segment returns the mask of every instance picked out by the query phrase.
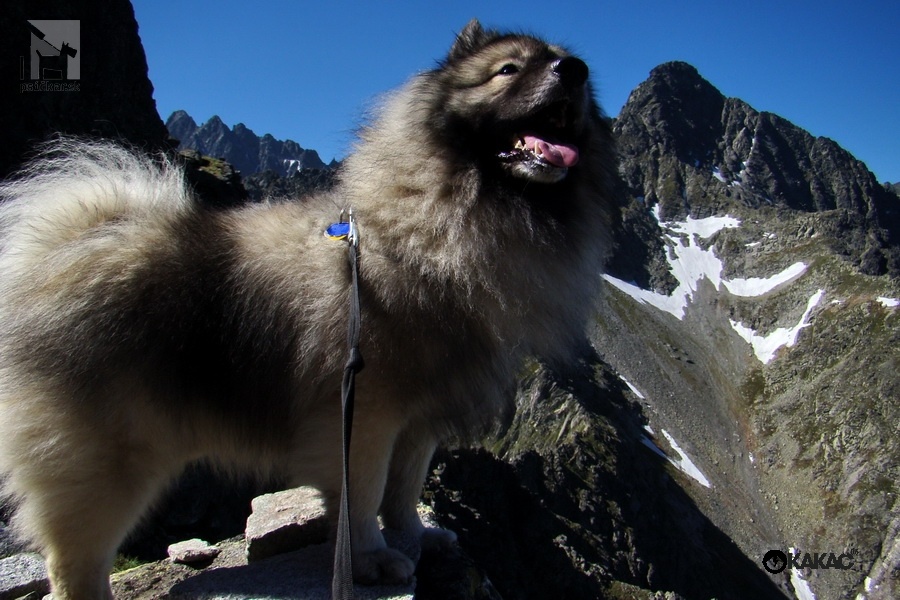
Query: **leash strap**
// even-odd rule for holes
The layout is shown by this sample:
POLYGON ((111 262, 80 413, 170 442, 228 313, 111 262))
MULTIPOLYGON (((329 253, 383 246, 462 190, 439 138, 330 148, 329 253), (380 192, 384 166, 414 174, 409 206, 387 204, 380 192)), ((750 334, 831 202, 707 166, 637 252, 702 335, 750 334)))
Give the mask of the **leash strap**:
POLYGON ((344 368, 342 383, 342 485, 335 550, 332 587, 332 600, 352 600, 354 596, 352 569, 352 548, 350 523, 349 490, 350 445, 354 405, 355 385, 355 376, 365 365, 359 349, 360 327, 360 311, 358 281, 358 234, 351 209, 349 213, 349 221, 345 223, 342 215, 341 222, 328 228, 325 236, 335 239, 347 239, 351 278, 348 336, 349 356, 344 368), (346 228, 346 234, 338 236, 332 235, 336 232, 344 233, 346 228))

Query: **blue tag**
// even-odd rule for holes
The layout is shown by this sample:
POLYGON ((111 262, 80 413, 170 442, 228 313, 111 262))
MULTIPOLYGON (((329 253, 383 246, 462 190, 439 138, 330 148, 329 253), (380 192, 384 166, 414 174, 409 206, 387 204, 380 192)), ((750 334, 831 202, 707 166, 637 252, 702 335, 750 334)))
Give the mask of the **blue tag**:
POLYGON ((350 223, 346 222, 332 223, 326 230, 325 233, 326 237, 336 240, 341 240, 346 239, 350 232, 350 223))

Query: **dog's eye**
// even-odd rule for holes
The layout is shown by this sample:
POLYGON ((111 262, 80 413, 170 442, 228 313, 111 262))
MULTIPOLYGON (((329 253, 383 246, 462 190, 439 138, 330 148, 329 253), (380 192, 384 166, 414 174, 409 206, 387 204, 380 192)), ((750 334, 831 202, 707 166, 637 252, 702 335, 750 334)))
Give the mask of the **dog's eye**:
POLYGON ((511 75, 519 72, 519 68, 516 64, 512 63, 508 63, 504 65, 497 71, 497 75, 511 75))

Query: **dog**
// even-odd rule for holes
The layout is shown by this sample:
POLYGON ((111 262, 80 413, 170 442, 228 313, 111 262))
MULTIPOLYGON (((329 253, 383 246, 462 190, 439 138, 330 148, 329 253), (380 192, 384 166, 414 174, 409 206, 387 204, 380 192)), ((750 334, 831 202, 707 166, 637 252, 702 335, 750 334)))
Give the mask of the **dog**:
POLYGON ((616 169, 611 130, 594 97, 586 64, 567 50, 533 36, 488 30, 474 20, 461 30, 445 59, 385 98, 341 168, 336 188, 299 201, 275 201, 217 210, 197 200, 173 160, 141 154, 108 142, 62 139, 3 186, 0 210, 0 464, 7 496, 16 506, 14 525, 45 554, 55 599, 111 598, 108 576, 115 551, 127 533, 187 464, 203 461, 320 490, 330 515, 336 514, 341 492, 341 375, 346 357, 350 272, 346 245, 322 234, 344 206, 352 209, 359 234, 360 345, 367 365, 358 375, 350 465, 350 497, 354 576, 358 582, 407 582, 415 567, 407 556, 386 546, 377 521, 421 538, 425 546, 453 545, 455 533, 423 527, 415 509, 433 452, 442 442, 476 439, 512 409, 517 378, 527 357, 564 357, 585 332, 618 215, 612 192, 616 169))

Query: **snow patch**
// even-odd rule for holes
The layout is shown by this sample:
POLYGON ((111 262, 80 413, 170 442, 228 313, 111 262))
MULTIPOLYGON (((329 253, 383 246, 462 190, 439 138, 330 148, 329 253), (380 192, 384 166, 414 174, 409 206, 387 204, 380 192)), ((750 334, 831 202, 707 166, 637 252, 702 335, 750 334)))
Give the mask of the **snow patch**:
POLYGON ((645 397, 631 382, 629 382, 626 378, 619 374, 619 377, 622 382, 626 384, 626 386, 630 389, 632 393, 640 399, 644 401, 645 397))
MULTIPOLYGON (((726 228, 736 228, 740 226, 740 221, 736 218, 728 216, 720 217, 716 216, 699 219, 694 219, 688 215, 686 222, 664 223, 660 221, 660 225, 672 232, 680 234, 693 235, 697 235, 703 238, 708 238, 719 231, 726 228)), ((657 204, 656 209, 656 217, 659 222, 659 211, 657 204)))
MULTIPOLYGON (((816 600, 816 597, 808 583, 797 569, 791 567, 790 572, 791 585, 794 589, 795 595, 798 600, 816 600)), ((789 551, 792 555, 795 553, 795 548, 790 548, 789 551)))
POLYGON ((723 183, 727 183, 726 179, 725 178, 722 174, 719 168, 720 167, 715 167, 712 172, 713 176, 721 182, 723 183))
POLYGON ((767 278, 756 278, 727 280, 723 282, 727 290, 734 295, 744 297, 754 297, 763 295, 782 285, 792 282, 804 274, 807 268, 806 264, 802 262, 797 262, 788 267, 780 273, 767 278))
MULTIPOLYGON (((712 487, 708 480, 685 452, 680 447, 674 439, 666 430, 662 430, 662 433, 674 451, 679 455, 678 459, 671 458, 664 452, 648 437, 643 435, 641 437, 641 443, 660 457, 665 459, 678 469, 708 489, 712 487)), ((648 424, 643 427, 649 434, 655 435, 653 430, 648 424)))
POLYGON ((660 449, 659 449, 651 439, 646 436, 641 436, 641 440, 642 444, 659 456, 667 460, 670 460, 668 456, 660 449))
POLYGON ((873 580, 867 576, 864 581, 864 592, 857 594, 855 600, 868 600, 868 594, 875 590, 876 587, 873 580))
POLYGON ((668 459, 674 466, 692 478, 705 487, 710 488, 711 484, 708 480, 691 460, 689 456, 683 451, 674 439, 666 430, 662 430, 662 433, 673 449, 681 457, 677 461, 671 458, 668 459))
POLYGON ((887 308, 895 308, 900 306, 900 299, 884 297, 878 297, 877 301, 887 308))
POLYGON ((287 174, 290 175, 296 172, 299 172, 303 170, 303 165, 301 160, 295 159, 283 159, 282 162, 285 168, 287 174))
POLYGON ((825 291, 820 289, 810 299, 800 321, 796 326, 789 328, 779 328, 765 336, 760 336, 753 330, 734 320, 730 320, 732 328, 746 341, 750 343, 758 359, 765 364, 769 363, 775 356, 777 350, 784 346, 791 347, 795 345, 800 330, 809 325, 809 318, 813 310, 823 298, 825 291))
MULTIPOLYGON (((719 292, 722 286, 732 295, 740 297, 760 297, 794 281, 806 273, 807 265, 802 262, 796 262, 778 273, 766 278, 746 278, 724 279, 721 274, 725 266, 716 255, 714 246, 706 250, 700 246, 700 238, 707 239, 723 229, 740 227, 740 220, 730 216, 695 219, 688 217, 684 222, 662 222, 660 212, 660 205, 656 204, 652 210, 670 245, 667 255, 670 271, 679 284, 670 295, 657 293, 604 274, 603 279, 638 302, 650 305, 681 320, 685 318, 686 310, 703 279, 707 279, 719 292)), ((736 321, 730 321, 733 329, 752 346, 757 357, 764 363, 770 362, 779 348, 794 345, 800 330, 808 325, 808 319, 814 307, 821 301, 825 290, 819 290, 810 300, 800 323, 790 328, 780 328, 763 337, 750 328, 736 321)), ((878 298, 883 305, 893 307, 900 306, 900 300, 888 298, 878 298)), ((771 239, 777 236, 773 233, 765 233, 764 238, 771 239)))
POLYGON ((741 170, 738 176, 738 179, 728 182, 724 175, 722 173, 719 167, 713 167, 712 175, 721 182, 726 184, 730 187, 740 187, 742 184, 742 180, 746 166, 746 163, 744 163, 744 169, 741 170))
POLYGON ((671 314, 679 319, 683 319, 687 302, 686 293, 681 290, 681 286, 677 289, 669 296, 657 293, 649 290, 645 290, 633 284, 625 282, 604 273, 603 278, 608 282, 621 291, 639 302, 643 304, 648 304, 664 312, 671 314))

